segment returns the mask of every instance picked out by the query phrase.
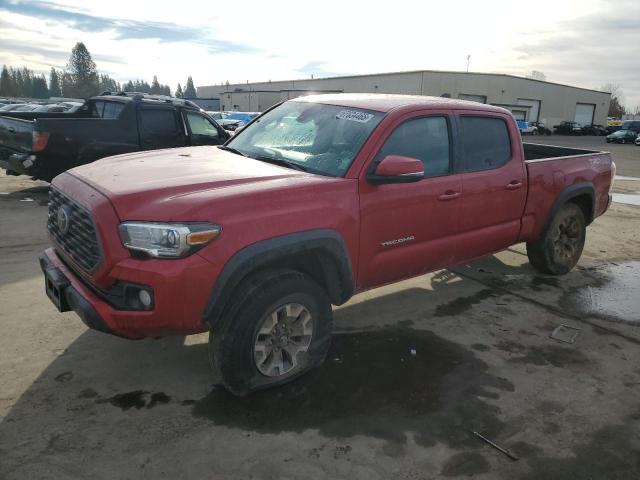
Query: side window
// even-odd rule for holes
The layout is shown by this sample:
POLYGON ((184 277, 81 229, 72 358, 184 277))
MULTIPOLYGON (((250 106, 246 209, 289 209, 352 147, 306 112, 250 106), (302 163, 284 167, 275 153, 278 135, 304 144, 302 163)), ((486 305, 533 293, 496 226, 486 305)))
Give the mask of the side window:
POLYGON ((144 136, 174 136, 179 133, 176 117, 173 110, 165 109, 157 109, 142 109, 140 113, 141 115, 141 129, 144 136))
POLYGON ((205 117, 197 113, 188 111, 185 115, 191 131, 192 135, 199 135, 216 138, 220 135, 216 127, 205 117))
POLYGON ((119 117, 120 113, 124 108, 124 104, 116 102, 105 102, 102 118, 109 119, 115 119, 119 117))
POLYGON ((378 153, 375 160, 376 164, 388 155, 399 155, 420 159, 424 165, 425 177, 432 177, 446 175, 450 172, 450 149, 448 121, 445 117, 434 116, 418 118, 404 122, 391 133, 378 153))
POLYGON ((487 170, 498 168, 506 164, 511 157, 511 145, 507 125, 504 120, 496 118, 467 116, 460 117, 462 128, 461 142, 464 161, 464 171, 469 172, 487 170))

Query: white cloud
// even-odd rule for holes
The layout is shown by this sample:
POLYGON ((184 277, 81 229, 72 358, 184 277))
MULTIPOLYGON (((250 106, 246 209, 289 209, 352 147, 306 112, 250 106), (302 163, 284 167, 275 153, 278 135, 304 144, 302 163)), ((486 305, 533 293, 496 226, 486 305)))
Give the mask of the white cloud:
POLYGON ((68 52, 76 41, 84 41, 102 69, 121 79, 138 78, 150 79, 154 74, 173 87, 191 74, 198 85, 217 83, 286 79, 325 72, 350 74, 419 69, 465 70, 467 54, 471 54, 471 70, 523 75, 534 69, 545 72, 548 80, 591 88, 610 82, 621 84, 629 106, 640 105, 640 85, 636 79, 639 63, 640 28, 630 28, 629 21, 640 21, 639 2, 619 0, 615 8, 606 1, 564 1, 539 0, 532 4, 507 1, 406 2, 353 2, 326 0, 315 5, 309 2, 244 0, 241 4, 220 6, 209 1, 183 1, 168 8, 149 8, 148 4, 121 0, 101 3, 71 0, 66 2, 17 4, 0 3, 1 18, 0 39, 11 41, 12 48, 4 48, 0 40, 0 62, 46 70, 57 61, 36 52, 37 47, 68 52), (59 7, 64 13, 52 12, 51 5, 59 7), (24 42, 24 49, 14 47, 16 42, 24 42), (107 62, 113 56, 120 62, 107 62))

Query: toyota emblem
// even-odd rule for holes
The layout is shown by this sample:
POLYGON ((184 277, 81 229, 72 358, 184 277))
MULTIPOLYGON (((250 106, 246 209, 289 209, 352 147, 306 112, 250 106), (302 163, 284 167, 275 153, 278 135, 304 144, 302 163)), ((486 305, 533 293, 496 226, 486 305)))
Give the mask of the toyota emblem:
POLYGON ((59 231, 63 236, 69 231, 70 223, 70 216, 65 207, 60 207, 57 212, 56 223, 59 231))

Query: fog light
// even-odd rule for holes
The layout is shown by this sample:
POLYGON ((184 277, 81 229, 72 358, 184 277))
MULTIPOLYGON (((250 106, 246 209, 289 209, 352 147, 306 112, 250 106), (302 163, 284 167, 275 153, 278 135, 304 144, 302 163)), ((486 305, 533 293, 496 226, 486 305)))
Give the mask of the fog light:
POLYGON ((147 290, 141 289, 139 292, 138 296, 141 303, 145 308, 149 308, 151 306, 152 300, 151 296, 147 290))

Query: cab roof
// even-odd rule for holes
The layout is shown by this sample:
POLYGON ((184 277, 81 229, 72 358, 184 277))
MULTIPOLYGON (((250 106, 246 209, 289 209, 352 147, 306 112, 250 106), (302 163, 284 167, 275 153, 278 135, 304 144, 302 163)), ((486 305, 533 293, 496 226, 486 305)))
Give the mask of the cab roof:
POLYGON ((327 104, 346 107, 367 109, 386 113, 396 108, 412 106, 421 107, 431 107, 435 109, 453 109, 476 110, 505 113, 511 113, 503 108, 471 101, 460 100, 441 97, 410 95, 384 94, 361 94, 343 93, 341 94, 330 94, 312 95, 296 98, 291 101, 327 104))

